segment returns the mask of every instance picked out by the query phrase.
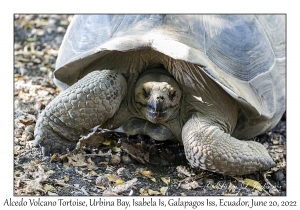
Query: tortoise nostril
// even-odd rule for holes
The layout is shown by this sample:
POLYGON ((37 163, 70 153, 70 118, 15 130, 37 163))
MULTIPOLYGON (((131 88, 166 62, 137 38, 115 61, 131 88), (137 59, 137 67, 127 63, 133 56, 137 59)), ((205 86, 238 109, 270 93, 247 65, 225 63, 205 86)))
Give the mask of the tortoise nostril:
POLYGON ((162 96, 158 96, 157 99, 158 100, 162 101, 163 99, 164 101, 164 97, 162 96))

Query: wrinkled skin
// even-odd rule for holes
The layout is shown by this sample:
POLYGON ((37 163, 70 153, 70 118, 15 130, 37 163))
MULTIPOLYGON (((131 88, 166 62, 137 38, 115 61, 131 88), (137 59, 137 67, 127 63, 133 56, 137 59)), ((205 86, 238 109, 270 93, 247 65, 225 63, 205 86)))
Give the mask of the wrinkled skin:
POLYGON ((166 122, 177 116, 179 108, 181 96, 181 91, 178 85, 175 80, 168 76, 161 74, 152 73, 142 77, 137 82, 135 90, 135 102, 137 107, 148 121, 159 124, 166 122))
POLYGON ((203 75, 202 88, 197 96, 183 91, 180 85, 164 70, 149 70, 137 80, 133 90, 127 90, 127 81, 122 75, 110 70, 94 71, 63 92, 47 106, 37 121, 35 132, 35 145, 40 145, 45 155, 56 152, 64 152, 68 149, 73 149, 80 135, 85 131, 98 125, 104 128, 121 130, 130 135, 139 134, 148 135, 156 140, 164 140, 175 138, 183 142, 186 156, 192 167, 199 168, 229 175, 240 175, 252 173, 261 170, 266 170, 275 165, 264 146, 254 141, 242 141, 231 136, 237 123, 238 113, 239 108, 236 102, 216 84, 203 75))

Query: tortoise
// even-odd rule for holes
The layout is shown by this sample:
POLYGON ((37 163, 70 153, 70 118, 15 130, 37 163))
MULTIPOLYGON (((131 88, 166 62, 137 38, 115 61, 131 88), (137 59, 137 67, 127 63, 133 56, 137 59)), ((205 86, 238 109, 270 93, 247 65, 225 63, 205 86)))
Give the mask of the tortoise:
POLYGON ((176 139, 183 144, 186 157, 192 167, 228 175, 242 175, 267 170, 276 165, 263 145, 250 139, 271 129, 278 123, 286 109, 285 82, 286 69, 285 58, 285 15, 164 15, 160 14, 123 15, 82 15, 74 16, 63 39, 57 60, 54 81, 57 86, 63 90, 41 113, 36 123, 34 146, 41 146, 44 156, 57 152, 62 153, 74 149, 81 134, 96 126, 106 129, 124 132, 129 135, 144 134, 158 141, 176 139))

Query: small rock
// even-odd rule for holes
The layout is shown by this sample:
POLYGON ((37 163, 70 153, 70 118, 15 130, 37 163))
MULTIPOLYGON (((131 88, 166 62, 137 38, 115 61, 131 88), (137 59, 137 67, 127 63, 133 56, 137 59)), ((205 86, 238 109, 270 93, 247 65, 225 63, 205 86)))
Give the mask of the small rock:
POLYGON ((206 179, 205 182, 207 184, 214 184, 214 180, 212 179, 206 179))
POLYGON ((60 25, 57 29, 57 33, 65 33, 66 31, 67 30, 62 27, 60 25))
POLYGON ((56 21, 55 19, 51 18, 49 19, 48 20, 48 24, 47 22, 48 26, 55 25, 56 21))
POLYGON ((49 35, 50 34, 54 31, 50 28, 47 28, 46 31, 49 35))
POLYGON ((36 35, 41 36, 43 36, 45 32, 44 30, 37 30, 36 33, 36 35))
POLYGON ((122 163, 126 165, 131 163, 132 162, 130 157, 126 155, 125 155, 121 157, 122 163))
POLYGON ((112 155, 112 156, 109 162, 110 165, 116 165, 120 164, 121 160, 121 158, 120 157, 116 155, 112 155))
POLYGON ((269 192, 271 195, 275 196, 279 196, 280 194, 279 190, 275 187, 274 187, 270 189, 269 192))
POLYGON ((125 168, 121 167, 123 168, 119 168, 117 171, 117 174, 120 176, 122 176, 123 172, 124 172, 125 168))
POLYGON ((285 191, 281 191, 283 192, 280 192, 280 196, 286 196, 286 192, 285 191))
POLYGON ((30 141, 28 140, 33 140, 34 138, 33 132, 29 132, 25 130, 23 133, 21 138, 23 139, 21 140, 30 141))
POLYGON ((274 178, 275 180, 279 182, 283 180, 284 176, 283 172, 281 171, 277 171, 276 173, 275 171, 274 178))
POLYGON ((31 61, 36 64, 40 64, 41 62, 42 61, 38 58, 35 58, 31 61))
POLYGON ((47 67, 42 66, 41 68, 40 66, 40 71, 46 72, 47 71, 47 67))
POLYGON ((26 68, 20 67, 19 70, 19 72, 21 75, 25 75, 28 71, 26 68))
POLYGON ((27 126, 26 125, 25 130, 27 132, 34 133, 35 125, 36 124, 32 124, 27 126))
POLYGON ((123 177, 127 179, 132 179, 132 177, 128 169, 121 167, 123 168, 119 168, 117 171, 117 173, 118 175, 123 177))
POLYGON ((171 150, 173 149, 167 148, 165 148, 165 150, 166 154, 171 156, 171 155, 175 153, 171 150))
POLYGON ((40 111, 45 108, 45 105, 41 102, 37 101, 34 106, 34 109, 39 112, 40 111))
POLYGON ((281 190, 286 191, 286 182, 287 181, 283 180, 280 182, 281 186, 281 190))
POLYGON ((174 167, 168 167, 168 172, 167 173, 171 175, 171 174, 176 173, 176 168, 174 167))
POLYGON ((169 166, 169 162, 165 160, 162 160, 161 162, 162 166, 169 166))
POLYGON ((73 173, 74 172, 74 168, 72 167, 68 167, 63 170, 68 173, 73 173))
POLYGON ((58 36, 56 37, 55 38, 55 42, 59 43, 60 45, 63 39, 63 37, 61 35, 60 37, 58 36))
POLYGON ((100 176, 96 178, 95 182, 97 186, 102 186, 106 187, 109 186, 109 179, 105 176, 100 176))
POLYGON ((24 130, 22 129, 17 128, 17 129, 14 130, 14 134, 16 138, 21 138, 24 130))
POLYGON ((18 43, 15 43, 14 46, 14 50, 17 51, 22 49, 22 45, 18 43))
POLYGON ((200 179, 196 182, 198 182, 199 186, 203 186, 204 184, 203 180, 200 179))

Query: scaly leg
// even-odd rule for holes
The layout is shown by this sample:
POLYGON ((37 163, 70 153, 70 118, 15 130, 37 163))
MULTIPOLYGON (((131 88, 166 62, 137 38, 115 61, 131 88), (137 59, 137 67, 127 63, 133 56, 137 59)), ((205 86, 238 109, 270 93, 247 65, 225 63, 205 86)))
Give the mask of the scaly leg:
POLYGON ((204 118, 197 114, 194 114, 183 127, 182 136, 186 157, 192 167, 198 167, 202 169, 225 174, 228 175, 240 175, 249 174, 259 170, 263 171, 275 166, 274 162, 263 145, 253 141, 241 141, 224 132, 221 128, 221 126, 211 120, 204 118))
POLYGON ((127 86, 125 78, 121 75, 111 70, 93 71, 92 72, 58 95, 42 112, 37 121, 34 133, 35 138, 34 145, 41 145, 44 156, 54 152, 65 153, 67 148, 71 150, 74 149, 81 133, 87 130, 104 123, 107 119, 111 118, 118 109, 127 91, 127 86))

